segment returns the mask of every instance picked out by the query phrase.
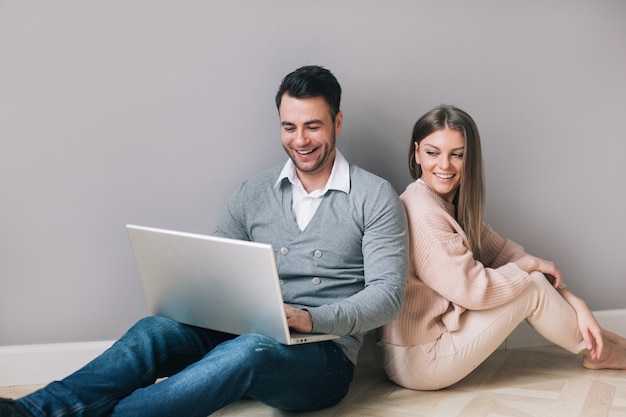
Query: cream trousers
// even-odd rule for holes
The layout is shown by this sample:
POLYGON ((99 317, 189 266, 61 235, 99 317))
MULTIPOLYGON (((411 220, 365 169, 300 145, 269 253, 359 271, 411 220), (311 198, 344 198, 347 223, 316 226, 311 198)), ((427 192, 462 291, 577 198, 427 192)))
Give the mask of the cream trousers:
POLYGON ((413 346, 398 346, 379 342, 378 346, 381 352, 385 371, 391 380, 404 387, 417 390, 435 390, 447 387, 457 382, 469 374, 500 346, 521 321, 526 320, 546 339, 574 353, 581 353, 586 347, 578 326, 576 312, 549 283, 542 273, 533 272, 528 286, 518 297, 506 304, 493 309, 467 311, 460 317, 460 330, 442 334, 439 339, 425 344, 413 346))

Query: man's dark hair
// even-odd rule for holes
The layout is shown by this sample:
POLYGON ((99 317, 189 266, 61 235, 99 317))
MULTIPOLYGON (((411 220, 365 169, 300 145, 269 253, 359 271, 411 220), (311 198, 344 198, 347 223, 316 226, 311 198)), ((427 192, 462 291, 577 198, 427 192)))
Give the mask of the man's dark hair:
POLYGON ((283 96, 286 92, 289 96, 296 98, 323 97, 330 109, 333 121, 339 112, 340 108, 341 92, 341 88, 335 76, 328 70, 320 66, 303 66, 284 77, 275 98, 278 110, 283 96))

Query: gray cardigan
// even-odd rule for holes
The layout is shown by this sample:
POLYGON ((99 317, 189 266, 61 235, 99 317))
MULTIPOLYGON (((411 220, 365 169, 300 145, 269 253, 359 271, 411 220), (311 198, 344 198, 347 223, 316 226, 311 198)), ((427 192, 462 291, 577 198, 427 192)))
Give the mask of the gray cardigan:
POLYGON ((219 236, 272 244, 274 249, 285 302, 300 308, 306 308, 312 315, 314 332, 341 335, 335 341, 354 364, 363 341, 363 334, 395 319, 400 312, 406 281, 408 265, 408 242, 405 211, 396 193, 388 182, 354 165, 350 165, 350 194, 335 190, 328 191, 312 219, 304 231, 300 231, 292 214, 291 201, 291 185, 286 179, 276 184, 282 167, 276 167, 244 182, 232 197, 216 228, 215 234, 219 236))

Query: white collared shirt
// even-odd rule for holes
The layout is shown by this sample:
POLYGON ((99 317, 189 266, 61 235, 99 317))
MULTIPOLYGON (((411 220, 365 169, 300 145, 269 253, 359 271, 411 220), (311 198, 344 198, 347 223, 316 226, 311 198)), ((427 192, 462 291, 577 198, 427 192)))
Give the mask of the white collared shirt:
POLYGON ((292 189, 292 212, 300 230, 303 231, 309 223, 315 213, 327 191, 333 189, 349 193, 350 189, 350 185, 349 164, 342 154, 336 149, 336 156, 330 176, 324 189, 320 190, 314 190, 310 193, 306 192, 297 175, 295 167, 291 159, 286 162, 280 174, 276 184, 277 186, 285 177, 290 181, 292 189))

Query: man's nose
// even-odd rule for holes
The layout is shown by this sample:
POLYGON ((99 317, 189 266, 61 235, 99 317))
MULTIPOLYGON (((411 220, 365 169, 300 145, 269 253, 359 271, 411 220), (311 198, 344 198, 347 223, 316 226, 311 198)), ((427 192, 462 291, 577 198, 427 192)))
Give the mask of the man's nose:
POLYGON ((296 137, 295 139, 297 144, 302 145, 303 145, 307 144, 309 140, 305 130, 303 129, 298 129, 296 132, 296 137))

